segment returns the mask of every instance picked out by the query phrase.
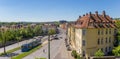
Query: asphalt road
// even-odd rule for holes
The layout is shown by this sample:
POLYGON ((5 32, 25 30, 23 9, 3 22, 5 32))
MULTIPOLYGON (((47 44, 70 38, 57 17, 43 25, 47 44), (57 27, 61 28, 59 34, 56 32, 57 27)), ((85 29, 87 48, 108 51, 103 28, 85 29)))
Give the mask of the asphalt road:
MULTIPOLYGON (((48 38, 48 36, 44 36, 44 37, 38 39, 42 39, 41 40, 42 43, 46 41, 48 38)), ((21 54, 22 53, 21 50, 22 49, 18 50, 12 53, 17 54, 21 54)))
MULTIPOLYGON (((30 40, 25 40, 18 43, 20 44, 16 43, 8 46, 6 46, 6 51, 16 48, 22 45, 33 41, 32 39, 28 39, 30 40)), ((18 50, 12 53, 12 55, 16 55, 15 54, 17 55, 23 52, 20 51, 22 50, 18 50)), ((10 59, 10 56, 0 56, 0 59, 10 59)), ((44 42, 48 37, 49 36, 45 36, 42 38, 42 42, 44 42)), ((0 48, 0 53, 3 53, 4 52, 4 48, 0 48)), ((9 55, 9 54, 8 53, 8 55, 9 55)), ((10 55, 11 55, 11 54, 10 53, 10 55)))
MULTIPOLYGON (((8 46, 6 46, 6 51, 16 48, 22 45, 23 44, 31 42, 33 40, 29 39, 31 40, 25 40, 18 43, 20 44, 16 43, 8 46)), ((0 53, 3 53, 4 52, 4 48, 2 48, 4 47, 0 48, 0 53)))
MULTIPOLYGON (((66 38, 66 34, 64 30, 60 29, 60 34, 58 34, 58 37, 63 37, 58 40, 52 40, 50 43, 50 53, 51 51, 50 55, 51 59, 62 59, 60 58, 65 59, 70 59, 71 54, 69 57, 69 52, 66 50, 65 43, 64 39, 66 38)), ((33 53, 29 55, 22 59, 29 59, 42 58, 47 58, 48 59, 48 44, 47 44, 41 48, 33 53), (46 52, 43 51, 44 49, 45 51, 46 52)))
MULTIPOLYGON (((66 33, 65 35, 66 32, 64 30, 60 29, 60 34, 58 34, 58 37, 63 37, 58 40, 52 40, 50 44, 51 49, 50 47, 51 51, 50 49, 51 55, 51 59, 62 59, 60 58, 65 59, 71 59, 69 52, 66 50, 64 39, 66 38, 66 33)), ((29 59, 42 58, 43 57, 48 58, 48 44, 44 45, 43 47, 29 55, 22 59, 29 59), (45 52, 42 51, 45 50, 45 52)), ((16 45, 18 48, 18 44, 15 44, 11 45, 5 48, 10 48, 6 50, 8 50, 12 49, 9 47, 14 47, 15 49, 16 45)), ((21 46, 23 44, 31 42, 31 40, 29 41, 30 40, 26 41, 20 42, 19 46, 21 46)), ((48 38, 48 36, 46 36, 42 38, 42 42, 46 41, 48 38)), ((14 54, 16 54, 16 55, 21 53, 21 50, 17 50, 19 51, 15 51, 14 54)), ((8 57, 2 56, 4 57, 0 57, 0 59, 10 59, 10 57, 8 57)))

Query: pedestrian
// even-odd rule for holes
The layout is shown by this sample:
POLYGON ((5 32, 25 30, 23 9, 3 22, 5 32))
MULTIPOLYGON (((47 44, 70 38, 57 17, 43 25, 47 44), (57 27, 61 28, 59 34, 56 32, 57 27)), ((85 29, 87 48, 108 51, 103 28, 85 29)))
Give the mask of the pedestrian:
POLYGON ((43 49, 44 54, 45 53, 45 49, 43 49))

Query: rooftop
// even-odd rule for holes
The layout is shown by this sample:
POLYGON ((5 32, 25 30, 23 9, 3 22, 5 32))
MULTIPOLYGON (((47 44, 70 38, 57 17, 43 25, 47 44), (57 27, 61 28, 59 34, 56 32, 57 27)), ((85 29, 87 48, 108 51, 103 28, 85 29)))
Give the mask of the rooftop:
POLYGON ((98 14, 98 11, 96 11, 94 15, 93 13, 89 12, 89 14, 87 13, 81 17, 80 15, 79 17, 75 23, 74 27, 75 26, 77 28, 115 28, 116 27, 112 18, 108 15, 107 16, 104 10, 102 14, 98 14))

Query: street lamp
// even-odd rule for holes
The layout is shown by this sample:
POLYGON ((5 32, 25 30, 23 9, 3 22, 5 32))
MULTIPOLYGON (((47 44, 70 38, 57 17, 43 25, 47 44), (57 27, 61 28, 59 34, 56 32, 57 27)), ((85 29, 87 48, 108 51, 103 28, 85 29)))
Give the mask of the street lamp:
POLYGON ((48 59, 50 59, 50 34, 48 34, 48 59))
POLYGON ((50 35, 51 35, 55 34, 55 30, 51 29, 49 29, 48 34, 48 59, 50 59, 50 35))

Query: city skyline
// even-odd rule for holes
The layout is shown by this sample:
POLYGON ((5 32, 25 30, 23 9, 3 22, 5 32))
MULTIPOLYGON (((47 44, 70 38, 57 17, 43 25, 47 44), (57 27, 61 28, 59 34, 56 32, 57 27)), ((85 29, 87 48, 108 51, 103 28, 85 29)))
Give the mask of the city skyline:
POLYGON ((100 13, 104 10, 106 11, 107 15, 109 15, 114 18, 116 18, 120 17, 119 10, 120 10, 119 5, 120 5, 119 3, 120 1, 118 0, 112 1, 114 0, 101 0, 103 1, 99 0, 101 1, 96 0, 92 1, 88 0, 83 0, 85 1, 79 0, 51 0, 52 1, 48 0, 28 0, 30 1, 26 0, 0 0, 0 22, 17 22, 21 21, 32 22, 43 22, 56 21, 63 20, 72 21, 76 21, 76 20, 80 14, 82 17, 82 15, 90 12, 95 13, 95 11, 98 11, 100 13))

